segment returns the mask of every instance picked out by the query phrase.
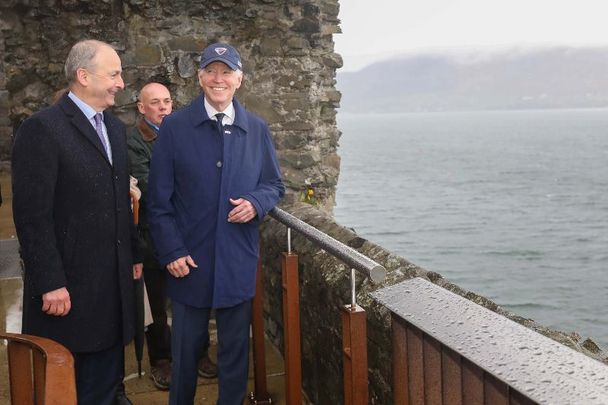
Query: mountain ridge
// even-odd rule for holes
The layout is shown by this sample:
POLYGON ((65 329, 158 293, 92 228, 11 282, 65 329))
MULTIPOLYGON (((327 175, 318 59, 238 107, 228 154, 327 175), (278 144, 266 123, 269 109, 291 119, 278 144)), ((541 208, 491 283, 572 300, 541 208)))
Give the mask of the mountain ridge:
POLYGON ((342 93, 341 112, 401 112, 565 108, 596 108, 608 106, 608 47, 584 48, 560 47, 452 53, 432 53, 403 55, 372 64, 356 72, 337 72, 337 87, 342 93))

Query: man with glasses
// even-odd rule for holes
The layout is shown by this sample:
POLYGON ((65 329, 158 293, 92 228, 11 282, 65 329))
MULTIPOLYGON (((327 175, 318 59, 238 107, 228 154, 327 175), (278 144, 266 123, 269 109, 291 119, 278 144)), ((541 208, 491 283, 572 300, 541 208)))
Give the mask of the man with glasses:
POLYGON ((77 396, 79 405, 112 405, 122 367, 123 347, 132 340, 134 331, 133 278, 140 278, 142 268, 135 246, 136 236, 130 207, 128 162, 125 127, 107 108, 114 106, 116 93, 124 88, 120 58, 110 45, 96 40, 86 40, 73 45, 64 65, 70 91, 63 95, 56 104, 33 115, 22 124, 16 135, 12 158, 13 208, 15 224, 25 266, 23 304, 23 333, 47 337, 64 345, 72 352, 75 362, 77 396))

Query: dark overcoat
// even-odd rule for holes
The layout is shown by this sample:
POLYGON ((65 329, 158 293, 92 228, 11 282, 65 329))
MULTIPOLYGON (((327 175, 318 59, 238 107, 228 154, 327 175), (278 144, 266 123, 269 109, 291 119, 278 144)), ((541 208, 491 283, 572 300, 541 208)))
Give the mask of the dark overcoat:
POLYGON ((126 344, 132 339, 134 330, 133 263, 136 252, 132 250, 134 234, 130 204, 128 166, 125 127, 110 111, 104 111, 104 119, 113 154, 113 165, 109 162, 94 128, 82 112, 66 94, 56 104, 33 115, 22 124, 16 135, 12 158, 13 207, 15 224, 24 262, 23 333, 48 337, 61 343, 73 352, 93 352, 105 349, 119 342, 126 344), (70 294, 72 309, 65 317, 47 315, 41 311, 42 294, 65 286, 70 294))

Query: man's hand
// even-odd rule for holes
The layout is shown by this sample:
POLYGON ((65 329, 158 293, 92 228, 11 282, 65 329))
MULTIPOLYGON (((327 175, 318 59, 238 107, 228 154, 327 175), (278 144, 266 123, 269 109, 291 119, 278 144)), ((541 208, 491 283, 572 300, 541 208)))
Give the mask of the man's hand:
POLYGON ((189 267, 197 268, 197 265, 189 255, 187 256, 181 257, 170 263, 166 267, 170 274, 174 276, 179 278, 184 277, 189 274, 190 270, 189 267))
POLYGON ((251 221, 257 214, 255 207, 248 200, 241 198, 235 199, 229 199, 230 203, 235 206, 228 214, 228 222, 235 223, 245 223, 251 221))
POLYGON ((133 265, 133 278, 134 280, 138 280, 141 278, 143 271, 143 263, 138 263, 133 265))
POLYGON ((65 287, 63 287, 58 289, 48 292, 42 295, 42 311, 49 315, 60 316, 66 316, 69 312, 71 308, 71 304, 70 297, 69 293, 65 287))

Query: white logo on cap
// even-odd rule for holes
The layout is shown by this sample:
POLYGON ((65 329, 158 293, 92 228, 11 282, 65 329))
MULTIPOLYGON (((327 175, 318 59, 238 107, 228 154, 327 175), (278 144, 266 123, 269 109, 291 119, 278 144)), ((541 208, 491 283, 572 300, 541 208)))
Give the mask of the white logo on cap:
POLYGON ((223 47, 219 47, 214 49, 216 53, 220 56, 222 56, 225 52, 226 54, 227 48, 223 47))

